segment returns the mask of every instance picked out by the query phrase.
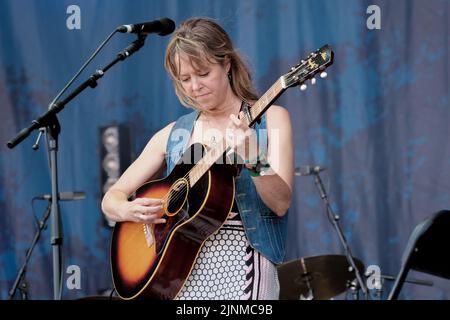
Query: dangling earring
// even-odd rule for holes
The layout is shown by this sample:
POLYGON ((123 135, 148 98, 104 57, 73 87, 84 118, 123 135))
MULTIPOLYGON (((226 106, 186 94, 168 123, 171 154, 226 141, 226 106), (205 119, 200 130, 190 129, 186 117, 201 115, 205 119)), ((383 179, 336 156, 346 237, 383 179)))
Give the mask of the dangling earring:
POLYGON ((228 72, 227 76, 229 81, 230 83, 232 79, 231 72, 228 72))

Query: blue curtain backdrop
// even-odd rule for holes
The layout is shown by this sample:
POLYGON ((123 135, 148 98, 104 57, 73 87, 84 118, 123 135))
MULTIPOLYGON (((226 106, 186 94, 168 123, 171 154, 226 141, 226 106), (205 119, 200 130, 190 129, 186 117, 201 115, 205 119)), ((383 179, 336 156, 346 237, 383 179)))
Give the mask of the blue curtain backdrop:
MULTIPOLYGON (((0 298, 6 299, 37 228, 30 200, 35 195, 49 193, 51 189, 47 156, 43 145, 38 152, 31 149, 36 137, 35 133, 13 150, 6 149, 6 141, 46 110, 49 102, 109 33, 120 24, 148 21, 167 16, 178 23, 192 16, 207 16, 216 19, 230 34, 236 45, 250 63, 258 90, 262 93, 294 64, 326 42, 335 50, 335 59, 327 80, 304 92, 293 87, 276 102, 290 110, 295 131, 296 166, 319 164, 328 169, 322 174, 334 209, 340 215, 343 231, 355 256, 367 266, 378 265, 384 275, 396 275, 407 240, 415 225, 438 210, 450 208, 449 77, 449 1, 441 0, 422 1, 292 0, 156 1, 94 0, 60 1, 0 0, 0 104, 1 108, 0 145, 0 298), (381 10, 381 29, 369 30, 366 25, 368 5, 377 4, 381 10), (80 8, 81 29, 69 30, 66 24, 68 7, 74 4, 80 8)), ((63 299, 73 299, 99 294, 112 286, 109 263, 109 248, 111 229, 106 226, 100 210, 101 187, 100 178, 99 128, 116 122, 131 126, 132 152, 138 155, 152 134, 187 111, 179 103, 163 67, 164 51, 169 37, 148 36, 144 49, 110 70, 95 90, 87 89, 58 115, 62 128, 59 157, 59 179, 61 191, 83 190, 87 195, 86 200, 60 203, 64 235, 64 274, 63 299), (79 266, 81 273, 81 289, 69 289, 65 284, 70 274, 65 271, 71 265, 79 266)), ((293 203, 289 213, 288 260, 310 256, 343 253, 338 237, 327 218, 312 177, 296 177, 293 203)), ((43 233, 28 266, 26 277, 31 299, 53 299, 52 252, 49 227, 43 233)), ((401 299, 450 299, 450 281, 414 272, 410 276, 434 281, 434 287, 405 284, 401 299)), ((134 35, 116 35, 80 78, 79 84, 97 68, 102 67, 133 40, 134 35)), ((40 218, 45 207, 44 201, 34 205, 35 215, 40 218)), ((393 283, 385 282, 383 298, 393 283)), ((447 246, 443 242, 441 252, 448 255, 447 246)))

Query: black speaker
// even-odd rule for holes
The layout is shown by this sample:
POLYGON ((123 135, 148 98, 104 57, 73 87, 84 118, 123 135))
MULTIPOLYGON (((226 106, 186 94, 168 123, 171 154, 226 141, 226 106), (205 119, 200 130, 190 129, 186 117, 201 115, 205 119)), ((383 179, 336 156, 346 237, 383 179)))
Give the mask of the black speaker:
MULTIPOLYGON (((101 196, 100 201, 108 190, 119 178, 131 163, 132 159, 130 134, 130 130, 128 126, 124 124, 112 124, 112 125, 101 127, 99 131, 100 149, 100 178, 101 196)), ((105 219, 108 226, 113 227, 115 223, 107 219, 105 219)))

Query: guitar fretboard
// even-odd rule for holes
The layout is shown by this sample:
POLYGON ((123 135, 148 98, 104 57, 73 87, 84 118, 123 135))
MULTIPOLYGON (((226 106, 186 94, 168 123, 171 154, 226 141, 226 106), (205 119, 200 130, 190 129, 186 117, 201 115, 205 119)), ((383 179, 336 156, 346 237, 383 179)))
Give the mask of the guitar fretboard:
POLYGON ((281 76, 271 87, 270 89, 266 91, 264 95, 250 108, 251 119, 249 122, 247 118, 242 119, 249 127, 253 126, 253 125, 263 114, 281 94, 285 90, 281 76))

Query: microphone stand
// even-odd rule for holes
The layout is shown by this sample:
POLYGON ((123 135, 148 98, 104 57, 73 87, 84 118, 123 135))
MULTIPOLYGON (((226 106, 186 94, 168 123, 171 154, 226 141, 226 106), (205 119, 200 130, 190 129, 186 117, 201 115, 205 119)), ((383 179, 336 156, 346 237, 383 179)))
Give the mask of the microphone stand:
POLYGON ((32 243, 30 247, 27 251, 25 260, 23 264, 18 273, 14 283, 9 293, 9 300, 12 300, 15 294, 17 289, 19 289, 21 293, 22 300, 28 300, 27 291, 27 286, 24 280, 26 271, 27 265, 30 259, 34 248, 40 238, 42 230, 47 227, 46 222, 50 214, 50 210, 51 206, 49 202, 41 221, 39 221, 38 229, 33 239, 32 243))
MULTIPOLYGON (((432 286, 435 284, 431 281, 427 280, 421 280, 413 278, 407 278, 404 281, 405 283, 409 283, 418 285, 427 286, 432 286)), ((396 279, 396 277, 387 275, 380 275, 380 278, 383 279, 390 281, 395 281, 396 279)))
POLYGON ((51 243, 53 247, 53 270, 54 300, 61 300, 62 284, 62 246, 63 242, 62 229, 60 218, 58 193, 59 195, 58 185, 57 162, 58 138, 61 128, 58 120, 56 114, 63 110, 66 105, 88 87, 95 88, 97 85, 97 80, 101 78, 105 73, 108 70, 118 62, 124 60, 140 49, 144 45, 147 35, 143 34, 138 34, 138 38, 122 51, 118 53, 116 58, 102 69, 96 71, 84 82, 80 85, 65 98, 62 101, 53 103, 48 110, 37 119, 32 121, 30 126, 21 130, 14 138, 7 143, 8 148, 12 149, 30 135, 35 129, 46 128, 47 135, 50 147, 50 156, 52 195, 51 214, 52 218, 51 239, 51 243))
MULTIPOLYGON (((384 282, 387 281, 397 281, 397 278, 393 276, 387 275, 379 275, 380 279, 380 284, 379 288, 376 288, 376 291, 378 299, 381 299, 383 291, 384 282)), ((433 286, 434 284, 432 281, 415 279, 416 278, 406 278, 405 276, 404 283, 408 283, 417 285, 428 286, 433 286)), ((365 276, 370 276, 370 274, 368 275, 365 276)))
POLYGON ((364 296, 367 301, 368 297, 368 291, 366 286, 362 279, 361 274, 356 265, 350 249, 348 244, 342 231, 339 222, 339 216, 334 213, 330 204, 321 179, 319 172, 314 171, 315 183, 319 191, 321 199, 323 199, 326 206, 327 214, 329 219, 336 231, 343 247, 345 252, 346 257, 348 262, 352 268, 356 278, 356 283, 352 282, 350 286, 353 292, 354 299, 358 299, 357 286, 362 289, 364 296))

